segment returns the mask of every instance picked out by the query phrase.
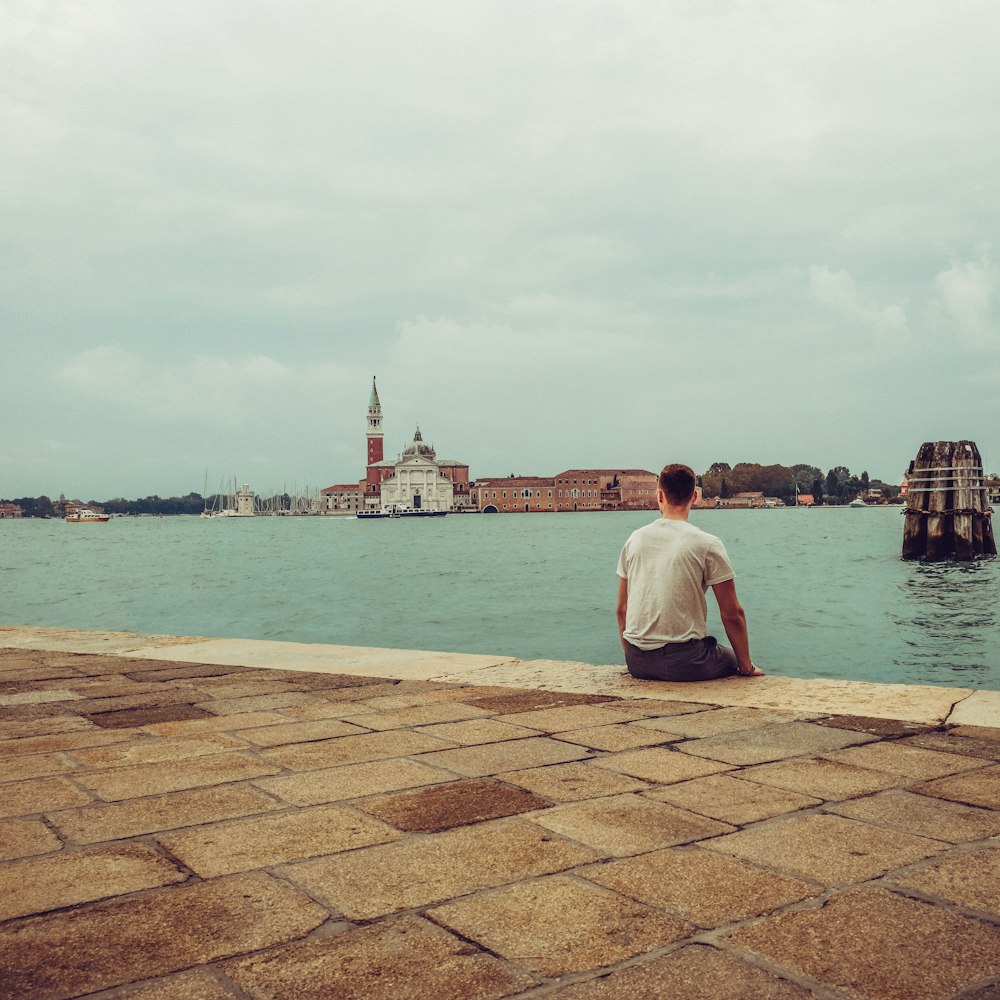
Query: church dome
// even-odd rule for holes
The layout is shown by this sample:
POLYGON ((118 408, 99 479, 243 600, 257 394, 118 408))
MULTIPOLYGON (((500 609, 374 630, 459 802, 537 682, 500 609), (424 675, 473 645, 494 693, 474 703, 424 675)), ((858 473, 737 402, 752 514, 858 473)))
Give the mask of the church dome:
POLYGON ((434 461, 436 454, 434 448, 424 442, 418 425, 413 440, 403 451, 402 456, 403 462, 409 458, 419 457, 434 461))

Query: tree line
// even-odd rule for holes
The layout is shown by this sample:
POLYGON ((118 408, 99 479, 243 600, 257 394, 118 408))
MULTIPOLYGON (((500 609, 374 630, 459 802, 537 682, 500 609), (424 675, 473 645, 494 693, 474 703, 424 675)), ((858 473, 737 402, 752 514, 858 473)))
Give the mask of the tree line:
MULTIPOLYGON (((12 502, 21 507, 23 518, 58 518, 64 516, 66 504, 83 505, 117 515, 200 515, 204 509, 215 510, 232 505, 231 497, 224 494, 217 494, 206 497, 193 492, 181 497, 162 498, 156 495, 131 500, 120 497, 104 501, 90 500, 67 500, 63 496, 54 501, 47 496, 17 498, 11 501, 0 499, 0 502, 12 502)), ((287 492, 266 498, 256 498, 259 505, 270 511, 290 511, 293 507, 293 499, 287 492)))
POLYGON ((761 492, 766 496, 778 498, 790 506, 795 504, 797 495, 810 494, 817 505, 837 505, 849 503, 860 494, 868 495, 870 490, 876 490, 885 502, 890 502, 897 498, 900 491, 897 485, 870 478, 866 470, 857 476, 844 466, 833 467, 824 475, 820 468, 808 464, 782 465, 762 465, 743 461, 732 466, 725 462, 715 462, 699 477, 705 498, 716 497, 727 499, 744 492, 761 492))
POLYGON ((99 509, 111 514, 152 515, 200 514, 205 507, 205 501, 202 496, 196 493, 191 493, 183 497, 162 498, 154 496, 131 500, 120 498, 103 501, 90 500, 86 501, 67 501, 63 498, 54 502, 48 496, 15 498, 11 502, 21 507, 23 518, 50 518, 63 516, 66 503, 80 504, 99 509))

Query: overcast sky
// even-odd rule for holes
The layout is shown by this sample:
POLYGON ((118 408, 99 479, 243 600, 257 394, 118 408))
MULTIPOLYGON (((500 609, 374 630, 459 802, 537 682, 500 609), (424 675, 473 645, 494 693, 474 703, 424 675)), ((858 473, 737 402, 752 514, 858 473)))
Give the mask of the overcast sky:
POLYGON ((1000 469, 1000 5, 990 0, 683 2, 528 2, 175 0, 3 0, 0 20, 0 497, 46 494, 96 499, 200 492, 234 476, 261 491, 356 480, 363 475, 366 408, 373 374, 383 402, 386 456, 397 455, 419 425, 440 456, 468 462, 473 476, 554 473, 570 466, 658 467, 679 459, 702 471, 713 461, 838 465, 896 482, 923 440, 976 439, 991 468, 1000 469))

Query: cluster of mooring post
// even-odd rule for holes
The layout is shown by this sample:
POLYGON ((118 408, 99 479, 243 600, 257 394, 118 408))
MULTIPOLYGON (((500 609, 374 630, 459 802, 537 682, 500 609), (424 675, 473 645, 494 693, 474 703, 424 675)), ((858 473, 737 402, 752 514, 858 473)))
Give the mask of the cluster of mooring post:
POLYGON ((931 561, 950 559, 965 561, 997 553, 991 521, 991 509, 984 480, 981 456, 973 441, 923 443, 907 474, 908 486, 902 553, 904 559, 924 558, 931 561))

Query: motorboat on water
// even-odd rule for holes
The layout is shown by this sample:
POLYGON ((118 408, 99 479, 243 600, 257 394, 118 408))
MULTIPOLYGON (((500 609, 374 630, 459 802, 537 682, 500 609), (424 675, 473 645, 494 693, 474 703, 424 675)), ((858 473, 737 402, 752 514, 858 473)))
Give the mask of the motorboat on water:
POLYGON ((398 505, 394 504, 377 509, 357 511, 356 515, 357 519, 375 519, 409 517, 423 518, 432 517, 443 517, 449 512, 445 510, 434 510, 426 508, 416 508, 405 505, 398 505))
POLYGON ((869 506, 859 497, 854 498, 847 506, 851 508, 863 508, 869 506))
POLYGON ((72 523, 103 523, 109 521, 112 515, 108 514, 102 513, 86 508, 82 508, 65 516, 64 521, 72 523))

